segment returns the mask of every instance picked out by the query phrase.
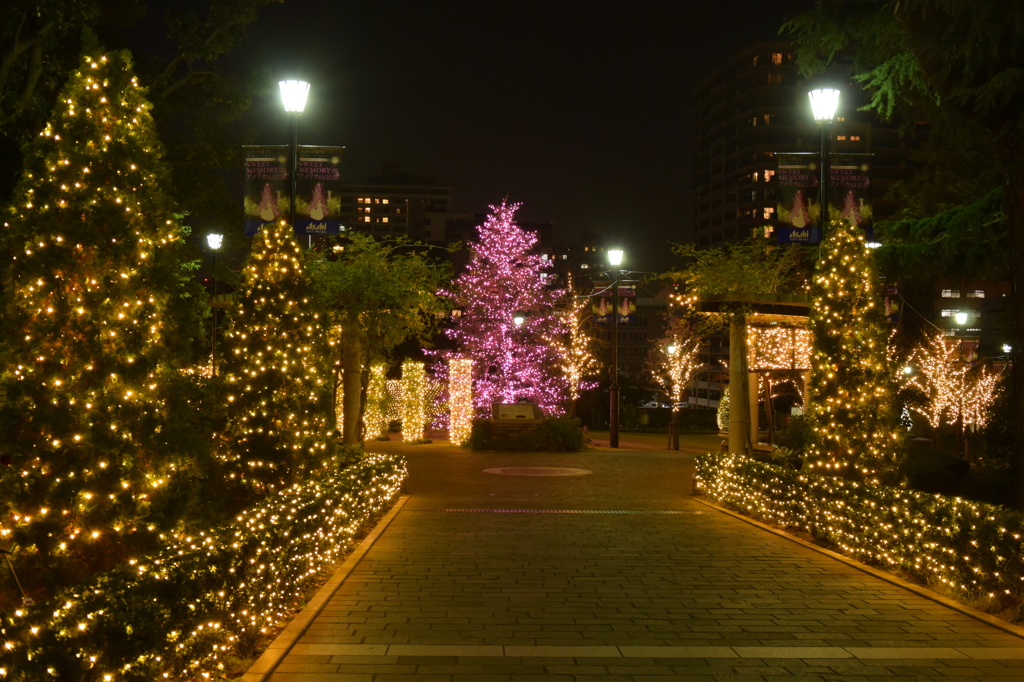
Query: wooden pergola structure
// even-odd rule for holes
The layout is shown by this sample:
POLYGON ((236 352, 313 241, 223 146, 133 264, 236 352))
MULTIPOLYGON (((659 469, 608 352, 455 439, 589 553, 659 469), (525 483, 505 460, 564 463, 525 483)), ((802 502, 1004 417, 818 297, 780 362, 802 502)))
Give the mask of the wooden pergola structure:
MULTIPOLYGON (((696 311, 706 313, 725 313, 730 315, 730 343, 729 366, 730 401, 729 412, 730 417, 728 447, 731 454, 752 454, 758 441, 759 425, 758 391, 759 369, 749 367, 748 331, 750 327, 805 328, 811 302, 810 295, 760 294, 740 294, 703 295, 694 303, 696 311)), ((805 404, 809 397, 808 391, 809 367, 797 367, 798 361, 794 354, 790 369, 804 372, 805 404)))

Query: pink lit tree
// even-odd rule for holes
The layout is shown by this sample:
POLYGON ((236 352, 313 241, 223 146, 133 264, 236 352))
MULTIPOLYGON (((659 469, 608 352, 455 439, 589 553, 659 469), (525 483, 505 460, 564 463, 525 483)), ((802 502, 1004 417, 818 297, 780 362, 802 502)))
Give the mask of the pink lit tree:
POLYGON ((561 414, 567 395, 567 382, 559 368, 563 364, 558 352, 547 340, 566 333, 554 307, 562 292, 550 288, 545 271, 549 265, 540 255, 530 253, 537 240, 535 235, 520 228, 513 219, 520 204, 503 203, 491 207, 492 213, 479 228, 479 242, 471 246, 471 258, 466 270, 453 283, 452 297, 461 314, 447 334, 458 343, 460 353, 473 359, 473 387, 474 403, 479 415, 488 415, 493 402, 509 403, 524 399, 539 404, 548 414, 561 414))

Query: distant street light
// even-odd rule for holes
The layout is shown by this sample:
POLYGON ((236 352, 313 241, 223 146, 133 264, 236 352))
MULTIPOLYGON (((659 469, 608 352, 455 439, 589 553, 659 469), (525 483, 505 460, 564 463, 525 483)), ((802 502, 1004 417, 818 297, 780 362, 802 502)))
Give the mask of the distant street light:
POLYGON ((1002 350, 1004 354, 1010 354, 1012 350, 1012 346, 1009 344, 1003 344, 1002 346, 1002 350))
POLYGON ((968 317, 968 312, 959 311, 955 313, 954 318, 958 325, 963 325, 967 323, 968 317))
POLYGON ((821 125, 820 173, 819 201, 821 216, 820 223, 822 232, 821 237, 825 238, 825 231, 829 223, 828 187, 829 181, 829 125, 834 119, 838 106, 840 93, 839 89, 825 88, 819 88, 808 92, 814 120, 821 125))
POLYGON ((612 345, 613 364, 612 371, 612 382, 610 388, 610 405, 609 446, 613 448, 619 448, 619 403, 618 364, 618 347, 619 293, 618 279, 620 272, 618 268, 623 260, 624 252, 618 248, 607 251, 608 262, 614 268, 613 295, 613 322, 612 345))
MULTIPOLYGON (((297 118, 304 110, 310 89, 309 83, 298 80, 285 80, 279 82, 279 86, 283 105, 286 112, 290 114, 291 150, 290 179, 290 219, 294 230, 296 222, 295 207, 297 172, 297 118)), ((310 234, 309 239, 310 248, 312 244, 312 238, 310 234)))
POLYGON ((513 322, 516 327, 521 327, 524 323, 526 318, 524 313, 520 312, 515 312, 513 318, 513 322))
POLYGON ((212 376, 217 376, 217 358, 216 351, 217 329, 217 310, 216 306, 217 300, 217 257, 218 251, 222 244, 223 239, 223 235, 217 234, 208 234, 207 239, 208 244, 213 253, 213 301, 214 305, 212 306, 213 324, 211 347, 211 358, 212 376))

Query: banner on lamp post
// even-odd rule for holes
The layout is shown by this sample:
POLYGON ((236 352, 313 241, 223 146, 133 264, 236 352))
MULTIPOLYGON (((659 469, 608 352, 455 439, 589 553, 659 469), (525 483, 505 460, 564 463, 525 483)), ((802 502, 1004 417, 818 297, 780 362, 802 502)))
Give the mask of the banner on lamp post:
POLYGON ((630 323, 636 310, 636 291, 634 285, 619 285, 618 290, 618 309, 614 311, 615 305, 611 286, 597 287, 593 296, 592 314, 594 322, 603 323, 611 321, 612 315, 617 313, 619 323, 630 323))
POLYGON ((307 235, 339 234, 343 229, 340 222, 341 200, 341 181, 340 168, 345 147, 300 146, 298 152, 295 208, 296 212, 295 225, 296 234, 307 235))
POLYGON ((872 206, 870 202, 870 157, 863 154, 840 154, 830 154, 828 198, 832 211, 832 219, 838 218, 853 226, 864 227, 872 222, 872 206))
POLYGON ((289 220, 289 201, 290 197, 289 174, 290 148, 284 144, 271 146, 244 146, 244 232, 246 236, 254 236, 264 224, 280 220, 289 220))
MULTIPOLYGON (((810 240, 810 228, 818 226, 820 217, 819 192, 819 161, 816 155, 800 154, 775 154, 778 164, 775 174, 778 201, 776 212, 780 230, 778 237, 782 238, 782 230, 791 228, 796 231, 804 232, 810 240)), ((802 239, 793 241, 808 241, 802 239)))

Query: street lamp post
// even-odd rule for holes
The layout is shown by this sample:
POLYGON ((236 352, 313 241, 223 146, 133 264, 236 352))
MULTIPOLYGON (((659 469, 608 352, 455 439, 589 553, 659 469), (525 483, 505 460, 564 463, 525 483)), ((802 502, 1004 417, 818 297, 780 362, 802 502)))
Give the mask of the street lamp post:
POLYGON ((820 88, 808 92, 814 118, 821 126, 819 202, 821 215, 820 222, 822 232, 821 236, 823 240, 829 221, 828 189, 829 179, 829 125, 834 119, 838 105, 840 90, 828 88, 820 88))
POLYGON ((207 241, 209 246, 213 252, 213 301, 214 305, 212 307, 213 325, 211 345, 211 360, 212 376, 217 376, 217 357, 216 352, 217 330, 217 256, 219 248, 222 244, 223 236, 219 234, 208 234, 207 241))
MULTIPOLYGON (((285 80, 279 82, 279 86, 283 105, 286 112, 289 113, 291 145, 290 180, 290 219, 294 230, 295 227, 295 200, 297 188, 297 117, 303 112, 309 94, 310 86, 308 82, 297 80, 285 80)), ((312 237, 310 234, 309 243, 311 248, 312 237)))
POLYGON ((612 375, 612 380, 610 388, 610 413, 609 436, 609 446, 613 448, 619 448, 619 401, 618 366, 618 338, 619 302, 618 281, 619 273, 618 266, 622 263, 623 251, 615 249, 607 251, 609 264, 614 267, 613 298, 613 318, 612 351, 613 360, 612 375))
POLYGON ((674 382, 674 365, 679 348, 674 342, 667 346, 666 350, 668 357, 671 394, 670 398, 672 402, 671 412, 671 416, 669 424, 669 444, 668 446, 670 450, 679 450, 679 444, 678 421, 682 391, 674 382))

